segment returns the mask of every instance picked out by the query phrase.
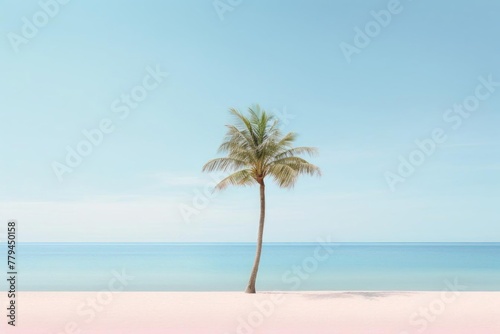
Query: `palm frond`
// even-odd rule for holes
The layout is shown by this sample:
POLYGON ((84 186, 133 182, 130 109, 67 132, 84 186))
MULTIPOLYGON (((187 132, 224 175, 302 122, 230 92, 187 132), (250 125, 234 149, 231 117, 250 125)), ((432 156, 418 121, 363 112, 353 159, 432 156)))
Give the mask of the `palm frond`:
POLYGON ((296 147, 294 148, 289 148, 278 154, 274 157, 277 160, 288 157, 292 157, 300 155, 306 154, 310 156, 314 156, 318 154, 318 152, 317 148, 311 147, 296 147))
POLYGON ((216 185, 214 190, 223 190, 230 185, 239 186, 249 186, 253 184, 256 184, 256 180, 252 176, 251 170, 245 169, 236 172, 228 176, 223 179, 216 185))
POLYGON ((247 166, 247 163, 241 160, 236 159, 232 158, 225 157, 213 159, 209 161, 204 165, 202 170, 207 172, 218 171, 233 171, 247 166))
POLYGON ((291 167, 285 164, 274 164, 268 167, 267 175, 271 176, 280 187, 287 188, 292 188, 295 184, 298 176, 298 172, 291 167))
POLYGON ((280 165, 285 165, 291 168, 299 174, 308 174, 314 176, 321 176, 321 170, 316 166, 308 162, 304 159, 299 157, 287 157, 274 161, 273 164, 280 165))

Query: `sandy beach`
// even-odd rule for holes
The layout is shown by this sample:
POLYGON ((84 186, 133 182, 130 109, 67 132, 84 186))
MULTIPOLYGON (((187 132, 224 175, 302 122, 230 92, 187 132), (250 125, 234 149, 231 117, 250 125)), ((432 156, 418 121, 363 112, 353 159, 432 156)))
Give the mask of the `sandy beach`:
MULTIPOLYGON (((474 333, 489 334, 500 333, 500 292, 447 292, 262 292, 252 296, 239 292, 20 292, 17 299, 16 327, 8 326, 4 314, 1 326, 2 333, 70 334, 79 333, 119 334, 130 333, 199 333, 240 334, 259 333, 273 334, 282 333, 389 333, 400 334, 423 333, 474 333)), ((7 299, 4 295, 2 305, 6 305, 7 299)))

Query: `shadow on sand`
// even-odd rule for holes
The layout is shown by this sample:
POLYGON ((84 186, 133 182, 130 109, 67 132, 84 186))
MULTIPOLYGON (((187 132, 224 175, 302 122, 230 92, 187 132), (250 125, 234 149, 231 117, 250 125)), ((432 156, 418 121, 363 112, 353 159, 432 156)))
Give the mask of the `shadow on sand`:
POLYGON ((312 299, 318 299, 341 298, 357 298, 359 297, 372 300, 377 299, 394 296, 409 296, 413 294, 412 292, 400 291, 375 291, 369 292, 359 291, 341 292, 343 291, 335 292, 300 292, 262 292, 262 294, 274 294, 293 295, 297 295, 305 298, 312 299))

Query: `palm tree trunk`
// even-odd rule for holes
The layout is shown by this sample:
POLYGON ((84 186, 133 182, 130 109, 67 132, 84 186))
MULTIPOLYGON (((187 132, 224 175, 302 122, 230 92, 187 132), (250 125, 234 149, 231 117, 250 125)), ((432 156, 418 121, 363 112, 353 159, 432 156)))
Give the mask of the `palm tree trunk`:
POLYGON ((263 179, 260 184, 260 218, 256 254, 253 267, 247 287, 245 291, 247 293, 256 293, 255 287, 256 279, 260 261, 262 246, 264 226, 265 214, 265 187, 263 179))

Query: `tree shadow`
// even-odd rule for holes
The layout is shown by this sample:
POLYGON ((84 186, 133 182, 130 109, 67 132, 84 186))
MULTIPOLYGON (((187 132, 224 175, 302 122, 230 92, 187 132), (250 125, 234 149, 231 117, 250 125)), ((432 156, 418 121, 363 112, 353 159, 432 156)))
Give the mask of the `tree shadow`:
POLYGON ((305 298, 312 299, 322 299, 345 298, 359 298, 359 297, 371 300, 396 296, 409 296, 415 293, 414 292, 400 291, 355 291, 341 292, 343 291, 335 292, 321 292, 261 292, 264 294, 270 294, 293 295, 299 295, 305 298))

